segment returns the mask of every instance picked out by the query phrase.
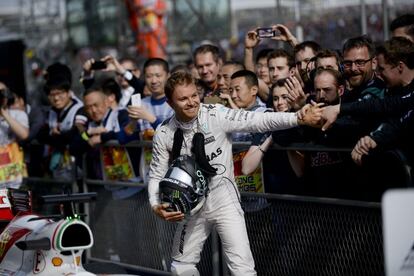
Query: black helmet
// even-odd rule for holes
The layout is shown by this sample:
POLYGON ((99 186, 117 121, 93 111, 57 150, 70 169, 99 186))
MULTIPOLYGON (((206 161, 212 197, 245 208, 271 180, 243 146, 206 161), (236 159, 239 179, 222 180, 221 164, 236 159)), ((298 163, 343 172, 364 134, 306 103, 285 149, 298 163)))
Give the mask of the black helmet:
POLYGON ((208 192, 208 179, 196 162, 190 155, 182 155, 175 159, 164 177, 160 182, 160 195, 162 203, 169 203, 171 211, 179 211, 187 215, 192 215, 199 211, 203 205, 208 192))

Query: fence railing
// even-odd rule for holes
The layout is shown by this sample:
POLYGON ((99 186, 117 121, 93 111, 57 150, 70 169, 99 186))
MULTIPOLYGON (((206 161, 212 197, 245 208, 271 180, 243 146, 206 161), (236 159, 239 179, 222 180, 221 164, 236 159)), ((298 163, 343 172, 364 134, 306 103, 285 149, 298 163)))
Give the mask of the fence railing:
MULTIPOLYGON (((247 228, 258 275, 384 275, 382 239, 381 211, 379 203, 289 195, 242 193, 242 205, 248 204, 245 214, 247 228)), ((155 275, 168 275, 171 262, 170 252, 176 224, 163 221, 154 215, 149 205, 147 191, 143 183, 123 182, 112 182, 90 179, 85 174, 82 182, 84 191, 98 192, 97 201, 86 205, 87 220, 94 234, 95 245, 87 254, 87 260, 115 263, 133 271, 138 271, 155 275), (125 187, 136 189, 135 195, 122 199, 113 199, 113 187, 125 187)), ((206 242, 198 268, 202 275, 225 275, 226 269, 222 258, 221 247, 215 231, 206 242)), ((402 185, 412 185, 411 168, 399 151, 390 154, 400 162, 393 162, 401 175, 402 185)), ((329 148, 298 144, 287 148, 274 146, 274 150, 325 150, 329 148)), ((68 182, 61 183, 55 186, 49 184, 35 186, 43 193, 61 189, 62 185, 66 186, 68 182)), ((27 178, 26 183, 44 182, 42 178, 27 178)), ((127 146, 151 146, 150 142, 139 142, 127 146)), ((237 143, 234 147, 247 147, 248 143, 237 143)))
MULTIPOLYGON (((254 212, 245 212, 246 224, 258 275, 384 275, 382 240, 381 212, 379 203, 371 203, 284 195, 254 194, 242 193, 242 204, 248 203, 250 210, 254 204, 254 212)), ((110 260, 115 263, 126 264, 128 268, 138 271, 157 271, 161 275, 167 271, 171 263, 170 251, 176 224, 164 221, 155 216, 151 210, 145 189, 129 199, 113 200, 110 192, 96 182, 92 185, 88 185, 88 191, 98 192, 98 200, 90 205, 89 223, 94 234, 95 244, 89 253, 92 260, 110 260)), ((224 275, 223 260, 214 256, 221 256, 221 249, 213 235, 206 242, 198 268, 202 275, 224 275), (220 271, 212 270, 219 267, 220 271)))

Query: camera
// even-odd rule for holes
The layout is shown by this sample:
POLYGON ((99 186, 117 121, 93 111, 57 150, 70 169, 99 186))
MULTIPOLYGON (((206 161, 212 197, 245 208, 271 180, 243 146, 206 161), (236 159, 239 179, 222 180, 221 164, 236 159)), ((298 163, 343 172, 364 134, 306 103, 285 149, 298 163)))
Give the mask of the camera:
POLYGON ((276 36, 276 32, 270 27, 266 28, 260 28, 256 29, 256 31, 258 35, 259 38, 270 38, 276 36))
POLYGON ((104 69, 107 67, 106 63, 103 61, 95 61, 93 64, 92 62, 91 69, 95 70, 99 70, 104 69))
POLYGON ((0 89, 0 106, 4 107, 5 106, 9 106, 13 104, 15 99, 14 95, 10 90, 6 88, 7 89, 0 89))

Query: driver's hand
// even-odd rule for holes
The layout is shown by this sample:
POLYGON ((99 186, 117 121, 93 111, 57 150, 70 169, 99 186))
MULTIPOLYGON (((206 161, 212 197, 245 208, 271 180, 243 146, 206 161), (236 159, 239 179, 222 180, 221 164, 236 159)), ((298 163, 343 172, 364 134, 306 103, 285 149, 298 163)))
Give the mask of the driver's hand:
POLYGON ((164 203, 162 204, 156 205, 152 208, 153 210, 158 216, 167 221, 173 222, 180 221, 184 219, 184 215, 182 212, 176 211, 171 212, 166 210, 169 206, 169 204, 168 203, 164 203))

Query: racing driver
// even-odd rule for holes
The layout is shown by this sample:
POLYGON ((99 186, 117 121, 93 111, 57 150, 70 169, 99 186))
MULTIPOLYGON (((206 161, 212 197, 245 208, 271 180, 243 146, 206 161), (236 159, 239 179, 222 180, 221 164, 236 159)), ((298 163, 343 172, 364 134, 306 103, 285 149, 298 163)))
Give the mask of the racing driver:
POLYGON ((152 161, 150 165, 148 192, 150 203, 154 212, 160 217, 171 222, 180 221, 175 234, 173 245, 171 270, 174 275, 199 275, 196 265, 199 261, 203 245, 214 226, 221 239, 227 265, 232 275, 256 275, 254 260, 251 252, 244 218, 244 214, 240 204, 240 196, 235 182, 233 168, 231 132, 265 132, 290 128, 300 125, 318 125, 322 111, 319 105, 313 106, 307 105, 298 113, 287 113, 275 112, 263 113, 240 110, 230 109, 218 104, 201 104, 197 91, 194 78, 188 72, 176 72, 166 81, 165 92, 168 102, 176 113, 157 128, 153 142, 152 161), (191 154, 192 139, 195 133, 200 133, 204 135, 206 157, 210 164, 217 170, 215 175, 209 181, 210 192, 202 208, 195 214, 188 216, 176 211, 170 211, 169 205, 161 202, 159 192, 159 183, 167 172, 170 163, 174 134, 178 127, 183 131, 183 142, 180 154, 191 154))

